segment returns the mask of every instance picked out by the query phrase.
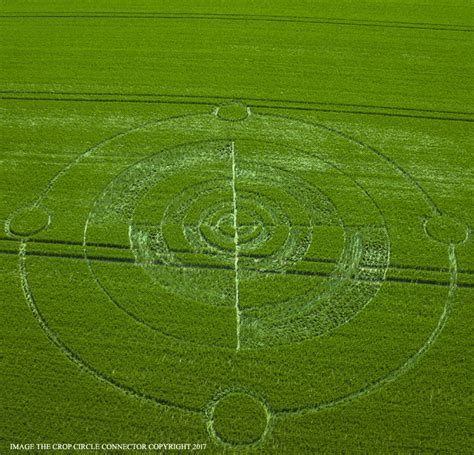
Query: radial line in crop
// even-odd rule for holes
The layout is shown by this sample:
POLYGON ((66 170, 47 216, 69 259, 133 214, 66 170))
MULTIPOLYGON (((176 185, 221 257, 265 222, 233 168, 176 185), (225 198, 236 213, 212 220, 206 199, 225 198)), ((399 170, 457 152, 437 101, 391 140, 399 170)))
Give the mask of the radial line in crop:
POLYGON ((235 300, 236 322, 236 329, 237 341, 236 350, 240 350, 240 324, 241 314, 239 302, 239 274, 238 270, 239 266, 239 238, 238 234, 237 211, 236 175, 235 152, 235 145, 233 140, 230 145, 232 165, 232 171, 233 215, 234 237, 234 244, 235 248, 234 257, 235 285, 235 300))

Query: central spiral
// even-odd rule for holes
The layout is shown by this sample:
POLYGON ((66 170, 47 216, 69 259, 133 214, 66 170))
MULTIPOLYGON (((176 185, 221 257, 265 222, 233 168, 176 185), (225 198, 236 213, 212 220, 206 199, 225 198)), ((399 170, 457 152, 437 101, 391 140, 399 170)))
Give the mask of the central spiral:
POLYGON ((131 245, 138 263, 144 267, 152 278, 173 291, 212 305, 234 306, 235 302, 235 281, 231 275, 238 274, 241 298, 239 302, 242 308, 255 304, 255 299, 245 298, 246 294, 255 287, 255 283, 276 275, 284 275, 288 269, 301 261, 313 243, 314 229, 318 226, 340 226, 341 222, 333 205, 318 189, 298 176, 282 168, 253 160, 243 141, 223 145, 218 143, 206 144, 208 156, 214 153, 214 170, 196 175, 192 168, 180 171, 179 177, 172 173, 159 181, 142 196, 134 211, 130 229, 131 245), (216 290, 216 269, 221 276, 228 269, 228 279, 220 279, 216 290), (154 213, 155 221, 150 221, 149 211, 154 213), (238 271, 234 268, 238 255, 238 271), (233 161, 238 161, 238 166, 232 166, 233 161))

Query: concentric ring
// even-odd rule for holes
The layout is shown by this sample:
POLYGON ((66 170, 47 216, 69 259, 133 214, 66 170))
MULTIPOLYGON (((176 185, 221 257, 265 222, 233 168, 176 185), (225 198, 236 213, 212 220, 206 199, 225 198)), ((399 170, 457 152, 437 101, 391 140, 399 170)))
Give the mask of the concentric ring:
MULTIPOLYGON (((371 300, 379 288, 388 264, 388 240, 382 217, 376 206, 362 191, 359 196, 369 200, 364 203, 375 213, 371 217, 380 220, 376 226, 350 225, 329 198, 316 186, 281 164, 288 149, 280 144, 237 139, 230 141, 208 141, 183 145, 149 157, 126 170, 110 183, 94 207, 87 226, 87 239, 95 244, 101 242, 102 226, 107 225, 106 235, 110 237, 112 226, 128 231, 131 247, 138 265, 144 268, 155 284, 178 296, 204 306, 234 308, 238 299, 240 346, 249 348, 290 343, 322 334, 348 321, 371 300), (335 243, 332 271, 319 272, 311 263, 310 249, 315 247, 321 234, 326 236, 326 241, 335 243), (236 174, 231 178, 231 149, 237 158, 236 174), (205 167, 196 167, 195 155, 205 157, 205 167), (237 188, 234 212, 232 184, 237 188), (290 280, 299 282, 299 287, 287 286, 290 280), (256 154, 265 159, 257 161, 252 157, 256 154), (255 296, 255 288, 263 297, 255 296), (238 271, 234 266, 238 258, 238 271)), ((294 160, 306 160, 306 155, 292 149, 294 160)), ((352 180, 342 175, 345 184, 359 189, 352 180)), ((107 277, 101 280, 100 272, 95 273, 104 288, 107 277)), ((114 286, 108 286, 107 293, 114 295, 114 286)), ((121 300, 120 293, 114 299, 121 300)))

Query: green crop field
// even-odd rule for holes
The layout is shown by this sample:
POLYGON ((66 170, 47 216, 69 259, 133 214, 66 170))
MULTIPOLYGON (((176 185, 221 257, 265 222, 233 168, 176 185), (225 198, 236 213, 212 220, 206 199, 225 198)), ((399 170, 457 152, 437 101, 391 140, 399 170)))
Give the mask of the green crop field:
POLYGON ((469 0, 306 0, 302 1, 198 0, 53 0, 43 1, 0 1, 0 172, 1 349, 0 354, 0 453, 227 453, 310 454, 473 453, 472 432, 474 250, 473 59, 473 3, 469 0))

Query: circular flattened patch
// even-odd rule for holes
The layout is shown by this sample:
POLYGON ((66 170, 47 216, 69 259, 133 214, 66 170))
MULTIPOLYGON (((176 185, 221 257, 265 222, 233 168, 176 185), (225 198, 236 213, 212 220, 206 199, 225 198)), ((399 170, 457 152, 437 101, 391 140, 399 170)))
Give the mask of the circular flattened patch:
POLYGON ((238 102, 234 102, 217 107, 216 114, 220 119, 230 121, 238 121, 245 120, 249 115, 249 109, 242 103, 238 102))
POLYGON ((425 228, 426 232, 430 237, 439 242, 447 244, 456 244, 466 242, 468 235, 468 230, 465 224, 454 218, 443 215, 437 215, 425 221, 425 228))
POLYGON ((16 212, 9 221, 7 225, 7 229, 12 235, 23 237, 29 237, 38 233, 47 228, 50 223, 50 216, 44 209, 37 207, 27 207, 16 212))
POLYGON ((237 392, 230 392, 212 402, 208 410, 208 428, 211 435, 218 441, 226 445, 235 446, 239 446, 255 444, 259 442, 267 432, 270 419, 270 413, 267 406, 263 401, 248 393, 239 391, 237 392))

